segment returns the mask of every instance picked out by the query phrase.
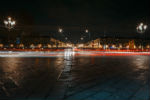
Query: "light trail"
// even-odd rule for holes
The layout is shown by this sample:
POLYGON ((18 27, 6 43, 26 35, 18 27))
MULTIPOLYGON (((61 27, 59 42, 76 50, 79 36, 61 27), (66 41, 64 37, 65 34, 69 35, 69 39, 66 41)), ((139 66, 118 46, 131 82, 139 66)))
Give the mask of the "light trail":
POLYGON ((80 50, 76 51, 78 50, 66 49, 68 50, 60 51, 50 51, 52 52, 46 51, 48 52, 44 51, 29 51, 31 52, 27 51, 26 52, 20 51, 22 52, 18 51, 0 51, 0 57, 62 57, 66 56, 66 57, 71 55, 78 56, 124 56, 139 55, 149 55, 150 57, 150 52, 148 51, 149 52, 144 51, 146 52, 135 52, 131 51, 133 52, 117 51, 118 52, 114 51, 97 51, 91 50, 93 51, 82 50, 78 51, 80 50))

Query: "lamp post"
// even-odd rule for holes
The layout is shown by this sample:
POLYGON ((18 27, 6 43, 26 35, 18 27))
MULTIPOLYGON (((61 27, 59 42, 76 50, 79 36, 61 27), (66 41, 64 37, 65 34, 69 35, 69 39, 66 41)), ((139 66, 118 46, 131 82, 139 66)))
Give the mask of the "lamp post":
POLYGON ((14 28, 15 24, 16 26, 16 21, 12 20, 11 16, 10 18, 9 16, 7 20, 4 20, 5 27, 10 30, 10 29, 14 28))
MULTIPOLYGON (((9 31, 14 28, 15 24, 16 26, 16 21, 12 20, 11 16, 10 18, 9 16, 7 20, 4 20, 4 24, 5 26, 8 30, 9 31)), ((9 43, 9 33, 8 35, 8 45, 9 43)))
POLYGON ((89 30, 87 29, 86 28, 85 33, 88 33, 89 37, 89 41, 91 37, 89 30))
POLYGON ((87 28, 85 31, 87 34, 89 32, 87 28))
POLYGON ((147 30, 148 26, 145 24, 141 23, 136 27, 138 28, 136 28, 138 33, 143 33, 147 30))
POLYGON ((59 33, 62 33, 63 31, 62 27, 61 29, 60 27, 58 30, 59 33))
MULTIPOLYGON (((148 27, 146 24, 142 23, 140 23, 136 28, 137 32, 143 34, 144 34, 148 27)), ((143 41, 144 43, 144 38, 142 41, 142 49, 143 51, 144 47, 143 45, 144 45, 143 41)))

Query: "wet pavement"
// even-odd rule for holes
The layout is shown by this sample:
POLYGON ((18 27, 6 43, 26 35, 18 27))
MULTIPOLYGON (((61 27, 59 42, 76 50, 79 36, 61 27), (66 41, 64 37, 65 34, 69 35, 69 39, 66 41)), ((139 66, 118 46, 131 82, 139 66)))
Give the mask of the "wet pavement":
POLYGON ((71 73, 72 75, 72 79, 69 85, 70 87, 68 88, 64 98, 66 99, 64 100, 149 100, 150 96, 150 90, 148 82, 149 71, 150 63, 150 57, 148 56, 123 56, 125 57, 119 56, 113 56, 109 57, 103 56, 101 57, 78 57, 74 59, 75 63, 72 67, 71 73))
POLYGON ((67 53, 65 57, 49 57, 45 58, 33 57, 35 58, 27 57, 1 57, 0 60, 0 100, 8 99, 17 100, 149 100, 150 98, 149 76, 150 72, 150 56, 141 56, 143 55, 135 56, 93 56, 85 56, 87 57, 77 56, 77 57, 67 53))
POLYGON ((0 99, 8 98, 12 98, 17 99, 15 98, 22 99, 27 99, 33 97, 33 98, 35 97, 46 98, 47 93, 49 93, 53 87, 57 80, 58 75, 59 75, 62 70, 64 66, 64 59, 62 58, 13 58, 9 57, 11 58, 0 58, 0 82, 1 88, 0 93, 1 91, 0 99))

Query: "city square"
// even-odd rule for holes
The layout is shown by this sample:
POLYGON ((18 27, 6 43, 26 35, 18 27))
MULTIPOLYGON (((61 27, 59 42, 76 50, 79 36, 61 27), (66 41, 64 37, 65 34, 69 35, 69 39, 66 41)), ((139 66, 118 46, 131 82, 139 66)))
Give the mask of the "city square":
POLYGON ((141 0, 127 0, 123 1, 115 0, 57 0, 54 1, 50 0, 39 1, 41 0, 26 1, 13 0, 15 1, 1 1, 0 6, 0 100, 150 100, 150 36, 149 23, 150 21, 148 0, 139 1, 141 0))

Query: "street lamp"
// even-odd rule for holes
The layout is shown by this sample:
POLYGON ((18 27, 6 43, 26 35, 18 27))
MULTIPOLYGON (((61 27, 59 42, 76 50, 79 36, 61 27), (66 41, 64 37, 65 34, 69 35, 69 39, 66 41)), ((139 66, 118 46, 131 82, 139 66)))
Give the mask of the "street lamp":
POLYGON ((60 27, 58 30, 59 33, 62 33, 63 31, 62 27, 61 29, 60 27))
MULTIPOLYGON (((7 20, 4 20, 5 27, 8 29, 9 32, 13 27, 14 29, 15 24, 16 26, 16 21, 12 20, 11 16, 10 18, 9 16, 7 20)), ((8 33, 8 45, 10 41, 9 37, 10 37, 8 33)))
POLYGON ((83 40, 85 38, 82 37, 79 39, 83 40))
POLYGON ((87 34, 89 32, 87 28, 85 31, 87 34))
POLYGON ((140 23, 136 28, 137 32, 139 33, 143 33, 147 30, 148 26, 142 23, 140 23))
POLYGON ((14 28, 15 24, 16 26, 16 21, 12 20, 11 16, 10 18, 9 16, 7 20, 4 20, 5 27, 9 29, 9 30, 13 28, 14 28))
POLYGON ((88 33, 89 37, 90 40, 91 35, 88 29, 85 29, 85 33, 88 33))
MULTIPOLYGON (((137 32, 139 33, 143 33, 147 30, 148 26, 146 24, 142 23, 140 23, 136 28, 137 32)), ((142 51, 144 49, 143 44, 144 46, 143 40, 142 42, 142 51)))

